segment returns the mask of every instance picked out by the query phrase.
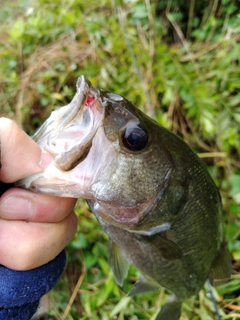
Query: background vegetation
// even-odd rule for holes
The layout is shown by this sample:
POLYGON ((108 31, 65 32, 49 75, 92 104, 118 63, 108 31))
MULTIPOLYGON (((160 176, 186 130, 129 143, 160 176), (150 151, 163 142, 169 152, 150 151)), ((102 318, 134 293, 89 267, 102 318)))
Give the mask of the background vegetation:
MULTIPOLYGON (((240 284, 238 271, 240 267, 240 116, 240 4, 238 0, 154 0, 101 0, 97 1, 69 0, 20 0, 1 2, 0 21, 0 115, 14 119, 31 135, 46 118, 52 110, 68 103, 74 95, 77 76, 85 74, 95 86, 123 95, 159 122, 181 136, 203 159, 221 192, 226 220, 226 232, 233 258, 234 273, 230 282, 218 288, 214 293, 223 319, 240 319, 240 284)), ((88 210, 84 202, 79 201, 77 212, 79 216, 79 231, 67 248, 68 264, 61 281, 49 296, 50 311, 46 319, 84 319, 88 320, 129 319, 153 319, 160 307, 168 298, 170 294, 165 288, 158 292, 129 299, 127 295, 139 274, 134 268, 130 268, 129 277, 120 289, 115 283, 107 262, 107 237, 100 229, 94 217, 88 210)), ((183 304, 182 319, 214 319, 213 306, 205 287, 199 294, 183 304)))

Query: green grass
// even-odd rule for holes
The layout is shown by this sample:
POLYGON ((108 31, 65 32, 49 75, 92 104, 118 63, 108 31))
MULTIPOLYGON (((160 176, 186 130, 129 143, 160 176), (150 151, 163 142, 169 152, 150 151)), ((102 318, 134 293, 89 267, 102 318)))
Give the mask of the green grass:
MULTIPOLYGON (((4 1, 1 7, 0 16, 0 115, 11 118, 21 125, 27 133, 32 134, 48 116, 52 110, 69 102, 74 95, 76 79, 81 74, 86 75, 94 85, 125 96, 141 109, 153 117, 160 123, 179 135, 201 156, 221 192, 226 220, 226 234, 233 257, 234 274, 230 282, 218 288, 214 292, 223 319, 240 319, 239 283, 240 237, 240 101, 240 66, 239 62, 240 42, 240 14, 238 2, 233 0, 188 1, 178 0, 150 1, 131 1, 103 0, 99 1, 67 0, 56 1, 40 0, 4 1)), ((84 202, 80 201, 76 208, 79 218, 78 232, 67 247, 68 259, 67 269, 58 285, 49 295, 50 303, 49 319, 132 319, 153 319, 161 305, 169 298, 170 294, 167 290, 130 298, 126 296, 139 275, 132 267, 122 289, 116 285, 108 265, 108 240, 84 202)), ((182 320, 214 319, 213 306, 205 287, 199 294, 183 304, 182 320)))

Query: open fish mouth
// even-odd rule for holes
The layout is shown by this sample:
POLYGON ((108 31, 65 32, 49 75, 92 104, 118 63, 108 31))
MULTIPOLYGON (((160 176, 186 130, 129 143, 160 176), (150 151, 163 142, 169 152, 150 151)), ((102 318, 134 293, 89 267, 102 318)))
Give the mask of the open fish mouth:
POLYGON ((99 90, 92 86, 90 81, 83 76, 78 79, 76 87, 77 91, 72 101, 67 105, 52 112, 50 116, 37 131, 32 138, 43 149, 53 156, 53 160, 49 167, 42 172, 27 177, 15 183, 15 185, 24 188, 39 192, 49 193, 58 195, 59 192, 50 191, 42 186, 47 182, 54 179, 57 189, 63 184, 62 179, 66 181, 66 177, 59 173, 69 172, 85 159, 91 147, 92 141, 96 133, 104 118, 104 108, 101 102, 99 90), (50 176, 50 169, 52 173, 50 176), (59 185, 57 182, 59 179, 59 185))
POLYGON ((99 123, 103 116, 103 108, 100 102, 98 101, 99 91, 90 85, 92 84, 83 75, 77 80, 77 92, 70 104, 55 111, 53 111, 51 115, 34 135, 33 138, 38 144, 52 155, 54 159, 54 163, 56 167, 62 170, 67 171, 71 169, 84 158, 94 136, 99 126, 99 123))

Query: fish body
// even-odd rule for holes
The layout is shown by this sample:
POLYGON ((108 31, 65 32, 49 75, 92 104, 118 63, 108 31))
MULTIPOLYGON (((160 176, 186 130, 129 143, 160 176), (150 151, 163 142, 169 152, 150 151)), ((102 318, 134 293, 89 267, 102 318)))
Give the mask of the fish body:
POLYGON ((70 104, 55 111, 51 115, 33 137, 36 142, 53 156, 53 162, 42 172, 28 177, 18 182, 17 185, 34 191, 52 194, 59 196, 78 197, 86 199, 90 208, 94 213, 103 229, 110 238, 110 252, 109 261, 117 283, 121 285, 128 269, 128 261, 144 275, 129 294, 131 295, 155 289, 160 285, 170 289, 174 294, 174 298, 161 309, 157 319, 179 319, 181 302, 200 290, 208 278, 214 281, 228 278, 231 272, 229 252, 226 247, 223 230, 223 221, 221 201, 218 190, 202 162, 183 140, 144 114, 130 102, 121 96, 94 88, 84 76, 78 79, 76 96, 70 104))

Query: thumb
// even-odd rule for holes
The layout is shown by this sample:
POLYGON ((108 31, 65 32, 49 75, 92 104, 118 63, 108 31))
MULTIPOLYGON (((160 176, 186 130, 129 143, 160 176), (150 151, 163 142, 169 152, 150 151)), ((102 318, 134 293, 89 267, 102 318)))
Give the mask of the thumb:
POLYGON ((27 176, 31 174, 36 173, 41 171, 51 162, 52 158, 49 154, 44 151, 21 129, 16 123, 9 119, 5 118, 0 118, 0 144, 1 158, 0 181, 7 183, 14 182, 27 176))

